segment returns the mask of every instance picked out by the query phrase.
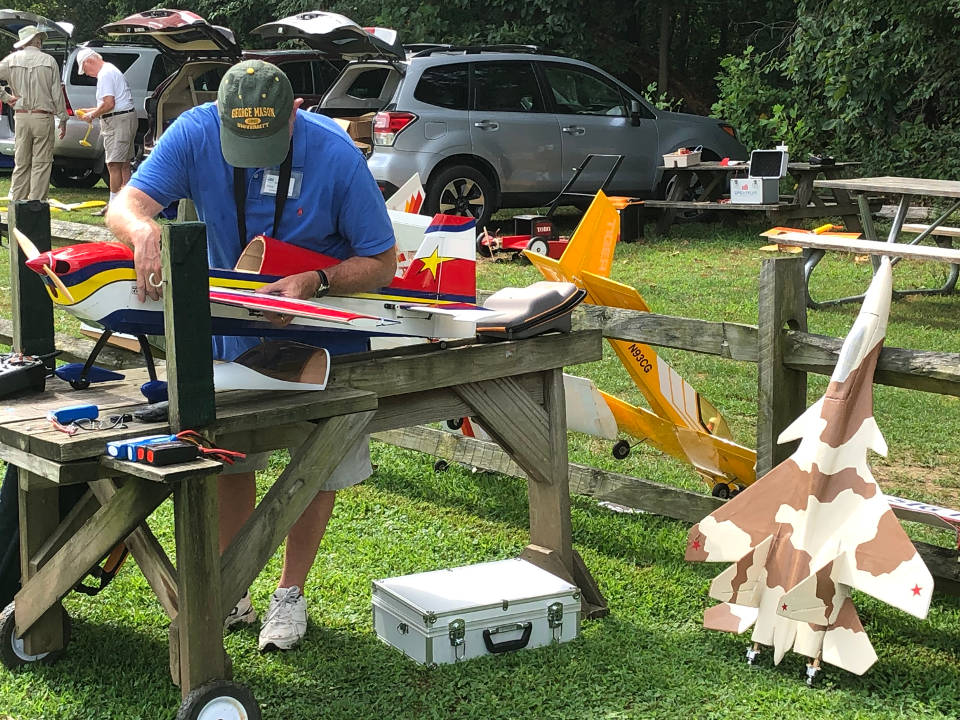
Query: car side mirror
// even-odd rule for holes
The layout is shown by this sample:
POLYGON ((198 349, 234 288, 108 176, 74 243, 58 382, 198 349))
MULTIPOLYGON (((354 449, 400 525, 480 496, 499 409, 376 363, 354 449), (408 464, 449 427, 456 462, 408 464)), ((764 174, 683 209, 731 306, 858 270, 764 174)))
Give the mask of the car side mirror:
POLYGON ((630 103, 630 115, 631 125, 635 126, 639 126, 640 122, 640 116, 641 106, 638 100, 634 99, 630 103))

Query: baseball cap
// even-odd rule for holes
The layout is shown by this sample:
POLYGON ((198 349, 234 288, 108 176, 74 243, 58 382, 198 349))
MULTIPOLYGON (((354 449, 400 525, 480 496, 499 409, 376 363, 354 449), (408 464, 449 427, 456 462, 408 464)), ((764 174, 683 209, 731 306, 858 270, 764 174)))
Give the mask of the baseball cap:
POLYGON ((76 58, 77 65, 78 67, 78 71, 82 71, 83 65, 85 61, 97 53, 92 48, 86 47, 82 47, 78 52, 76 58))
POLYGON ((36 26, 30 25, 21 28, 18 33, 18 39, 13 45, 14 48, 19 49, 23 47, 37 36, 39 35, 41 40, 42 41, 46 39, 46 33, 42 31, 36 26))
POLYGON ((288 77, 275 65, 261 60, 248 60, 235 65, 226 72, 219 86, 217 104, 220 117, 220 131, 221 147, 225 160, 234 167, 272 167, 282 164, 290 147, 289 120, 293 107, 293 92, 288 77))

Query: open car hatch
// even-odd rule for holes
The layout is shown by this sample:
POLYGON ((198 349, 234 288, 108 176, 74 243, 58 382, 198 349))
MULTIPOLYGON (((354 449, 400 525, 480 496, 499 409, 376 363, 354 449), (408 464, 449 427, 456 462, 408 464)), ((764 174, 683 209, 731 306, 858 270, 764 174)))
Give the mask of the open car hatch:
POLYGON ((134 42, 143 42, 137 38, 147 39, 159 48, 162 52, 175 58, 181 63, 191 60, 217 58, 239 60, 241 51, 231 30, 210 24, 202 17, 192 12, 183 10, 158 9, 145 11, 102 26, 100 32, 113 39, 123 39, 134 42))
POLYGON ((71 37, 73 30, 73 25, 65 22, 55 22, 33 13, 19 10, 3 9, 0 13, 0 34, 10 37, 17 41, 20 29, 27 26, 37 26, 42 32, 46 33, 48 39, 54 40, 65 41, 71 37))
POLYGON ((251 34, 275 41, 287 39, 299 39, 311 48, 329 55, 346 59, 362 59, 378 57, 401 60, 405 58, 403 47, 398 41, 396 31, 384 28, 364 28, 345 16, 328 12, 312 11, 294 15, 261 25, 252 30, 251 34))

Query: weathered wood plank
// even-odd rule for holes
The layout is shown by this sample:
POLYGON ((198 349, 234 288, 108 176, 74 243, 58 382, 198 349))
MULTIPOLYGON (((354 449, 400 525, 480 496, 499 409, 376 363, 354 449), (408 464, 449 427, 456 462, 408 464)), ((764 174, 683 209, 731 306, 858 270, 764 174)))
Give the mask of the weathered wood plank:
POLYGON ((599 360, 602 355, 601 334, 596 330, 581 330, 565 334, 550 334, 524 340, 487 343, 456 347, 442 353, 426 351, 418 354, 394 356, 377 354, 374 358, 334 360, 331 371, 331 383, 375 392, 380 398, 456 385, 466 380, 481 381, 599 360))
POLYGON ((646 200, 644 202, 645 207, 676 209, 714 210, 769 211, 776 210, 782 207, 789 207, 784 205, 769 203, 765 204, 727 203, 704 201, 647 200, 646 200))
POLYGON ((77 461, 65 464, 52 461, 47 459, 4 444, 0 444, 0 459, 24 469, 52 483, 66 485, 93 481, 97 478, 98 470, 98 462, 94 459, 77 461))
MULTIPOLYGON (((469 383, 457 386, 455 390, 473 410, 470 414, 478 419, 484 428, 514 459, 526 472, 529 478, 551 486, 553 481, 549 418, 547 412, 523 393, 518 383, 508 377, 481 383, 469 383)), ((565 417, 560 421, 565 430, 565 417)), ((555 547, 548 543, 538 543, 551 547, 555 547)))
MULTIPOLYGON (((11 303, 13 334, 13 350, 40 356, 54 351, 53 304, 40 277, 25 265, 25 258, 11 232, 9 246, 11 303)), ((38 201, 19 201, 13 204, 13 226, 27 236, 41 253, 51 249, 49 205, 38 201)), ((52 368, 55 362, 51 358, 46 364, 52 368)))
POLYGON ((187 428, 196 429, 207 426, 216 419, 213 382, 210 309, 208 293, 209 273, 205 225, 201 223, 182 223, 164 226, 162 243, 164 323, 166 336, 167 376, 170 405, 170 424, 175 433, 187 428))
POLYGON ((221 611, 221 586, 218 536, 219 518, 216 476, 200 476, 179 481, 174 489, 174 507, 177 556, 179 612, 177 618, 179 649, 179 672, 181 693, 184 697, 192 690, 210 680, 225 679, 225 662, 222 636, 225 613, 221 611))
POLYGON ((960 198, 960 181, 937 180, 933 179, 883 176, 873 177, 817 180, 813 183, 815 188, 836 188, 863 193, 879 193, 893 195, 944 197, 960 198))
MULTIPOLYGON (((145 522, 140 525, 123 541, 140 568, 142 573, 153 590, 168 617, 174 619, 178 612, 178 580, 177 573, 162 547, 145 522)), ((91 490, 101 504, 106 504, 118 490, 114 479, 104 479, 91 483, 91 490)))
POLYGON ((798 233, 784 232, 770 238, 781 244, 851 253, 881 255, 953 263, 960 263, 960 249, 951 249, 934 246, 929 246, 832 237, 807 233, 798 233))
MULTIPOLYGON (((94 494, 87 491, 60 522, 56 528, 28 560, 30 565, 31 575, 36 573, 79 529, 100 507, 100 503, 94 494)), ((21 467, 18 472, 24 472, 21 467)))
POLYGON ((120 474, 158 483, 172 483, 198 476, 216 475, 222 471, 224 463, 204 458, 199 458, 192 461, 179 463, 167 466, 153 466, 145 464, 125 461, 106 455, 101 455, 99 460, 104 469, 103 474, 107 477, 114 477, 120 474))
POLYGON ((259 573, 303 511, 316 495, 350 447, 364 433, 374 411, 366 411, 319 421, 314 431, 295 452, 290 462, 255 509, 252 515, 223 554, 220 567, 223 589, 220 619, 224 617, 259 573))
MULTIPOLYGON (((40 552, 48 537, 57 530, 59 514, 59 490, 55 488, 23 490, 31 485, 30 473, 22 470, 18 473, 20 484, 18 491, 21 577, 26 588, 41 585, 45 582, 29 560, 40 552)), ((62 609, 59 600, 62 595, 51 597, 41 606, 27 601, 21 601, 18 592, 15 611, 16 633, 23 638, 25 652, 34 655, 64 648, 64 625, 62 609)))
POLYGON ((757 436, 757 478, 762 476, 793 453, 799 443, 776 444, 779 434, 804 411, 806 404, 807 374, 786 368, 783 363, 782 330, 786 327, 803 331, 807 329, 802 257, 764 259, 762 266, 759 287, 758 320, 758 405, 757 436))
MULTIPOLYGON (((28 629, 84 576, 89 568, 107 554, 109 550, 125 537, 159 505, 170 492, 168 485, 131 480, 124 485, 108 503, 100 508, 93 516, 23 587, 16 595, 18 628, 22 631, 28 629)), ((30 525, 32 531, 41 524, 30 525)))

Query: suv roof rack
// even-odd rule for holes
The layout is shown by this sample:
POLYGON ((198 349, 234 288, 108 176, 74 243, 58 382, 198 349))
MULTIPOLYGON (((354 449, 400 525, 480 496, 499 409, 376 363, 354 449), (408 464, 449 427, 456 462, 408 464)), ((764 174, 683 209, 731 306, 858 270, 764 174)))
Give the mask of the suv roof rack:
POLYGON ((535 45, 510 44, 476 45, 432 44, 424 43, 407 45, 405 49, 412 52, 411 57, 424 57, 439 53, 453 53, 476 54, 488 52, 542 53, 544 49, 535 45))

